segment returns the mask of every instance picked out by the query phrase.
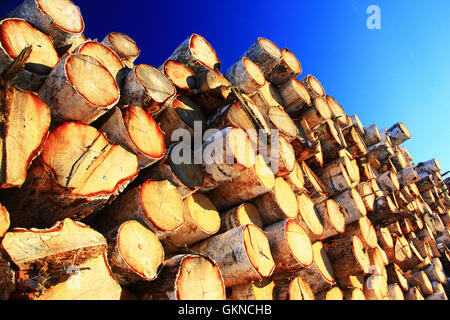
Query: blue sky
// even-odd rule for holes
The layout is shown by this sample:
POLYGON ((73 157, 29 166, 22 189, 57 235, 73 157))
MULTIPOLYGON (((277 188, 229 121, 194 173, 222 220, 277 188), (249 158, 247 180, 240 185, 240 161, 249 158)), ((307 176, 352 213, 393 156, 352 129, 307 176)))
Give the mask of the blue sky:
MULTIPOLYGON (((399 121, 404 122, 412 133, 412 139, 405 143, 416 163, 436 157, 440 161, 444 172, 450 169, 450 0, 416 0, 337 0, 213 1, 164 1, 132 0, 117 2, 102 0, 74 0, 80 6, 86 25, 86 36, 101 40, 110 31, 119 31, 134 37, 142 52, 136 63, 146 63, 157 67, 166 59, 177 45, 193 32, 201 34, 213 45, 221 60, 224 72, 259 36, 271 39, 281 48, 287 47, 298 56, 303 68, 302 76, 313 74, 321 81, 327 93, 334 96, 349 114, 357 114, 365 126, 375 123, 381 128, 387 128, 399 121), (369 16, 366 11, 370 4, 381 8, 381 30, 369 30, 365 24, 369 16)), ((0 0, 0 16, 21 2, 16 0, 0 0)))

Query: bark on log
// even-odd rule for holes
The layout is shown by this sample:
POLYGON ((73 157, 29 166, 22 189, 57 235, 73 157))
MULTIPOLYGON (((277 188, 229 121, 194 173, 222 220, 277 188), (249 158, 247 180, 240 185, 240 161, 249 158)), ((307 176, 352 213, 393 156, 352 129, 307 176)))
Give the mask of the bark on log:
POLYGON ((264 74, 258 65, 250 59, 246 57, 242 57, 237 61, 225 72, 224 71, 224 76, 229 80, 231 84, 238 87, 243 93, 248 94, 252 94, 260 88, 265 84, 265 79, 264 74))
POLYGON ((401 186, 406 186, 410 185, 419 181, 420 179, 414 166, 410 166, 401 170, 397 173, 397 176, 401 186))
POLYGON ((191 248, 192 251, 209 257, 217 263, 222 273, 225 286, 228 287, 264 278, 270 277, 274 269, 275 265, 270 249, 269 242, 264 232, 254 225, 246 225, 228 231, 205 240, 191 248))
POLYGON ((99 130, 104 133, 112 142, 132 152, 137 156, 139 168, 142 169, 147 167, 158 161, 164 157, 166 151, 163 133, 151 115, 147 113, 144 109, 134 106, 130 106, 120 109, 116 107, 106 122, 101 126, 99 130))
POLYGON ((364 142, 362 136, 354 126, 352 126, 345 129, 343 130, 343 134, 345 138, 345 140, 347 144, 347 150, 353 157, 354 158, 358 158, 364 156, 368 154, 368 149, 364 142))
POLYGON ((261 155, 257 155, 257 157, 255 165, 244 172, 237 178, 218 187, 205 194, 211 199, 218 210, 225 210, 257 197, 273 189, 275 185, 275 178, 273 172, 267 165, 261 155))
POLYGON ((202 191, 207 191, 227 182, 234 180, 244 171, 255 165, 256 158, 256 154, 252 144, 248 136, 244 130, 236 127, 227 127, 217 132, 208 138, 199 149, 194 149, 194 155, 199 156, 198 163, 202 162, 205 180, 202 187, 202 191))
POLYGON ((442 168, 438 160, 434 158, 428 161, 417 164, 416 169, 421 179, 427 176, 427 175, 431 175, 442 170, 442 168))
POLYGON ((381 142, 382 141, 380 133, 376 124, 374 124, 368 127, 364 127, 364 131, 365 133, 363 137, 365 143, 367 147, 369 147, 376 144, 381 142))
POLYGON ((106 236, 108 243, 108 260, 110 264, 113 275, 118 280, 121 285, 127 285, 134 282, 141 281, 150 281, 156 278, 164 260, 164 253, 163 248, 155 234, 137 221, 130 220, 120 225, 119 227, 107 233, 106 236))
POLYGON ((59 58, 50 38, 35 28, 25 20, 14 18, 5 19, 0 22, 0 73, 2 73, 19 55, 26 45, 32 47, 30 56, 27 59, 23 69, 11 80, 11 84, 21 89, 25 90, 38 91, 45 78, 50 72, 59 62, 59 58))
POLYGON ((261 216, 264 226, 268 226, 274 223, 288 219, 295 218, 298 216, 299 211, 299 207, 296 196, 294 192, 286 181, 282 178, 279 177, 275 179, 274 188, 253 200, 261 216))
POLYGON ((448 298, 445 290, 442 284, 437 282, 432 282, 433 290, 433 295, 426 297, 425 300, 448 300, 448 298))
POLYGON ((195 74, 190 68, 183 64, 179 62, 172 60, 166 60, 163 65, 157 68, 175 85, 178 92, 184 92, 189 90, 193 90, 198 88, 198 82, 196 78, 195 74))
POLYGON ((281 59, 277 65, 267 74, 267 79, 276 86, 279 87, 291 79, 299 76, 302 72, 302 67, 299 61, 295 55, 289 50, 289 49, 285 48, 281 50, 281 59))
POLYGON ((315 295, 308 283, 300 277, 297 277, 293 279, 284 279, 276 281, 274 289, 274 300, 315 300, 315 295))
POLYGON ((297 199, 299 212, 297 219, 301 226, 304 228, 312 242, 316 242, 322 238, 324 231, 323 221, 322 223, 321 217, 316 208, 312 199, 306 194, 302 192, 302 194, 297 195, 297 199))
POLYGON ((409 274, 408 272, 406 275, 409 285, 413 287, 416 286, 420 289, 421 293, 425 296, 428 296, 433 294, 433 287, 428 277, 424 271, 414 271, 409 274))
POLYGON ((195 193, 183 200, 184 206, 184 222, 181 227, 168 234, 165 238, 161 240, 166 254, 171 254, 175 252, 180 248, 192 245, 217 233, 220 228, 220 216, 214 205, 208 197, 200 193, 195 193))
POLYGON ((378 244, 377 239, 376 229, 375 228, 370 221, 367 216, 361 218, 357 221, 350 224, 345 227, 345 231, 341 234, 335 236, 327 240, 331 242, 340 241, 350 241, 348 240, 344 240, 356 234, 364 243, 367 248, 376 248, 378 244))
POLYGON ((156 117, 160 113, 170 104, 175 97, 176 93, 176 88, 172 83, 162 72, 155 68, 146 64, 139 64, 130 71, 125 78, 121 94, 121 104, 126 105, 130 105, 143 107, 149 114, 156 117))
POLYGON ((299 271, 304 268, 309 268, 313 262, 313 252, 311 242, 304 228, 294 219, 290 219, 276 223, 265 228, 264 230, 269 242, 271 251, 275 264, 273 275, 289 275, 299 271))
POLYGON ((353 188, 342 193, 332 198, 340 205, 340 207, 344 208, 343 212, 345 217, 345 224, 347 225, 352 223, 367 215, 367 211, 363 200, 361 196, 357 190, 353 188))
POLYGON ((345 165, 339 160, 331 163, 320 169, 317 173, 319 178, 325 185, 330 193, 330 197, 335 196, 352 188, 356 186, 353 184, 347 172, 345 165))
POLYGON ((355 300, 359 301, 366 300, 363 290, 359 288, 355 288, 351 289, 343 290, 344 298, 344 300, 355 300))
POLYGON ((192 254, 175 255, 165 261, 161 272, 156 280, 150 282, 140 283, 133 288, 139 299, 144 300, 225 300, 226 297, 224 284, 219 267, 212 259, 203 256, 192 254))
POLYGON ((139 183, 143 183, 149 179, 160 181, 163 180, 167 180, 177 187, 180 192, 183 199, 184 199, 198 190, 204 183, 204 175, 200 164, 195 164, 194 157, 189 147, 186 151, 186 146, 181 142, 172 145, 168 150, 165 157, 155 164, 142 170, 135 181, 139 183))
POLYGON ((189 67, 197 76, 201 73, 206 71, 220 71, 221 67, 220 61, 215 51, 206 39, 199 35, 194 33, 182 42, 174 51, 167 60, 172 60, 177 61, 189 67))
POLYGON ((340 278, 337 278, 337 285, 341 288, 345 290, 357 288, 362 290, 364 286, 364 273, 361 272, 354 275, 345 276, 340 278))
POLYGON ((411 134, 407 127, 401 122, 398 122, 386 131, 389 133, 390 139, 393 145, 397 146, 403 143, 411 138, 411 134))
POLYGON ((5 204, 11 214, 11 224, 16 227, 48 227, 58 221, 68 217, 77 220, 83 219, 92 213, 100 211, 103 207, 111 202, 138 174, 138 164, 136 156, 128 152, 121 147, 113 144, 107 140, 103 133, 98 132, 95 128, 78 122, 67 122, 53 131, 47 139, 40 156, 29 169, 27 178, 21 189, 16 191, 7 199, 5 204))
POLYGON ((285 107, 285 103, 281 97, 280 92, 274 85, 267 81, 266 81, 264 85, 260 88, 253 94, 250 97, 252 100, 262 112, 266 112, 271 107, 281 106, 285 107))
POLYGON ((25 19, 44 33, 51 37, 51 38, 56 48, 62 49, 66 46, 69 46, 84 30, 84 22, 79 8, 69 0, 63 1, 33 0, 25 0, 22 4, 13 11, 9 13, 9 17, 15 17, 25 19))
POLYGON ((310 95, 312 100, 314 100, 317 98, 321 98, 325 97, 325 92, 321 84, 315 77, 311 75, 308 75, 300 81, 305 87, 308 91, 310 95))
POLYGON ((263 222, 260 214, 256 206, 251 203, 245 203, 229 210, 221 215, 221 227, 218 233, 222 233, 235 228, 249 224, 253 224, 260 228, 264 227, 263 226, 263 222))
POLYGON ((437 258, 433 259, 433 263, 424 270, 428 277, 429 277, 430 281, 434 281, 438 282, 442 284, 447 284, 447 278, 445 273, 441 265, 436 264, 434 261, 438 260, 436 259, 437 258))
POLYGON ((369 258, 362 239, 357 235, 348 234, 347 236, 330 239, 324 245, 329 258, 333 266, 334 273, 336 277, 342 277, 361 272, 367 273, 370 265, 369 258))
POLYGON ((243 57, 247 57, 249 58, 260 67, 266 78, 270 77, 270 74, 272 71, 279 63, 282 58, 282 54, 280 49, 271 41, 265 38, 259 37, 247 50, 243 55, 243 57))
POLYGON ((409 289, 407 294, 406 296, 406 300, 425 300, 425 299, 420 290, 417 286, 414 286, 409 289))
POLYGON ((386 268, 388 279, 388 283, 397 283, 405 293, 409 291, 409 285, 407 280, 403 271, 397 264, 393 263, 386 266, 386 268))
POLYGON ((304 174, 305 186, 307 190, 309 195, 315 204, 321 203, 328 198, 328 191, 326 187, 320 180, 314 172, 308 166, 305 161, 301 161, 301 167, 304 174))
POLYGON ((337 202, 331 199, 325 201, 316 205, 317 212, 318 212, 323 225, 324 230, 320 240, 324 240, 331 237, 344 232, 345 230, 345 218, 341 208, 337 202))
POLYGON ((83 54, 71 54, 62 59, 50 73, 39 91, 40 98, 48 104, 51 110, 52 116, 52 121, 59 123, 71 120, 80 121, 88 124, 91 123, 118 103, 119 99, 119 89, 115 79, 104 65, 94 58, 83 54), (75 104, 78 108, 72 108, 75 104))
POLYGON ((134 62, 140 54, 140 51, 135 41, 129 36, 119 32, 112 32, 105 36, 105 37, 102 41, 103 45, 104 44, 114 51, 120 58, 125 65, 130 69, 134 69, 134 62))
POLYGON ((1 151, 0 160, 1 164, 0 169, 0 189, 16 187, 20 187, 25 181, 28 168, 36 156, 38 156, 48 135, 51 118, 49 107, 34 93, 18 90, 7 85, 0 87, 0 114, 3 120, 1 133, 0 144, 1 151))
POLYGON ((258 300, 274 300, 274 292, 275 283, 270 279, 263 279, 256 281, 252 281, 234 286, 231 289, 231 293, 227 300, 251 300, 249 301, 258 300))
POLYGON ((382 190, 387 193, 392 193, 400 190, 400 183, 397 176, 394 172, 390 171, 384 173, 377 177, 377 182, 381 189, 382 190))
POLYGON ((308 91, 305 87, 298 79, 292 78, 279 88, 279 93, 283 101, 283 105, 287 113, 293 117, 297 117, 304 111, 308 108, 312 106, 312 101, 310 95, 308 91))
POLYGON ((324 98, 319 97, 312 100, 312 106, 302 113, 302 118, 305 119, 311 129, 312 127, 313 131, 315 127, 321 124, 325 121, 331 119, 332 115, 331 110, 327 102, 324 98))
POLYGON ((296 273, 292 274, 293 277, 298 276, 305 280, 309 285, 314 293, 316 293, 328 289, 336 284, 332 265, 325 250, 321 241, 318 241, 312 245, 313 251, 314 261, 311 267, 303 269, 296 273))
POLYGON ((4 254, 0 253, 0 300, 6 300, 10 299, 11 295, 16 289, 16 282, 15 271, 11 267, 11 265, 3 255, 4 254))

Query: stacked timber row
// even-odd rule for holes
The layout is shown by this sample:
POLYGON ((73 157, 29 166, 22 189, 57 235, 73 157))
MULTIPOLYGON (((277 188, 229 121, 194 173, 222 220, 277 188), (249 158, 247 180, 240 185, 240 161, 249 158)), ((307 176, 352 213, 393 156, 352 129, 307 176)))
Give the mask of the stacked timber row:
POLYGON ((100 42, 84 37, 84 22, 78 7, 68 0, 26 0, 0 23, 1 164, 0 169, 0 299, 141 299, 352 300, 445 299, 449 261, 450 194, 436 159, 416 164, 403 144, 412 135, 401 121, 382 131, 374 124, 365 127, 356 114, 347 115, 335 96, 329 94, 315 75, 302 75, 302 66, 294 53, 260 37, 225 71, 212 45, 198 33, 187 37, 158 68, 136 61, 141 51, 130 36, 113 31, 100 42))

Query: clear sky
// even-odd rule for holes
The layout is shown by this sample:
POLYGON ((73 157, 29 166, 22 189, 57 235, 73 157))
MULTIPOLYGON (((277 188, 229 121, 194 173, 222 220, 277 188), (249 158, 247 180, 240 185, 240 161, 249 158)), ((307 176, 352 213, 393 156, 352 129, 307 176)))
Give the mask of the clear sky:
MULTIPOLYGON (((224 71, 260 36, 273 40, 280 48, 287 47, 298 56, 303 68, 303 75, 312 74, 321 81, 327 93, 334 96, 344 108, 347 114, 357 114, 365 126, 376 123, 380 129, 389 127, 399 121, 405 123, 412 133, 412 139, 405 143, 416 163, 434 158, 439 159, 445 173, 450 167, 450 0, 444 0, 291 0, 227 1, 132 0, 122 1, 100 0, 74 0, 80 6, 86 25, 85 36, 101 40, 108 32, 119 31, 127 34, 135 39, 142 52, 136 63, 146 63, 157 67, 168 57, 176 46, 192 33, 199 33, 210 42, 218 54, 224 71), (370 15, 366 11, 370 5, 378 5, 381 11, 381 29, 370 30, 365 23, 370 15)), ((0 16, 21 2, 17 0, 0 0, 0 16)))

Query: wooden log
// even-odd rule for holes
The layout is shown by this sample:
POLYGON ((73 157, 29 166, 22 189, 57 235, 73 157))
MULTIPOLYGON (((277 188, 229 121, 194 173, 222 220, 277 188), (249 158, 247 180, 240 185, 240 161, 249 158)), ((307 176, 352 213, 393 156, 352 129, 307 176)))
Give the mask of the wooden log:
POLYGON ((392 284, 393 283, 397 283, 400 287, 405 293, 409 291, 409 286, 406 276, 405 278, 405 274, 403 271, 397 264, 393 263, 388 265, 387 264, 386 268, 388 279, 388 283, 392 284))
POLYGON ((363 240, 357 235, 348 234, 348 236, 328 239, 324 246, 330 260, 333 266, 334 274, 338 277, 342 277, 361 272, 367 273, 370 266, 369 257, 364 246, 363 240))
POLYGON ((5 19, 0 22, 0 73, 4 71, 19 55, 26 45, 32 45, 31 53, 27 59, 23 69, 11 80, 11 84, 21 89, 25 90, 38 91, 44 80, 45 76, 49 74, 52 69, 58 64, 59 58, 50 38, 23 19, 13 18, 5 19))
POLYGON ((294 169, 287 175, 283 176, 283 179, 288 183, 291 188, 296 194, 299 193, 303 192, 305 187, 305 180, 303 172, 298 162, 296 161, 294 165, 294 169))
POLYGON ((267 165, 261 155, 257 155, 256 163, 253 167, 248 169, 237 178, 218 187, 206 193, 216 207, 220 210, 228 209, 266 193, 275 187, 275 178, 273 172, 267 165))
POLYGON ((442 284, 434 281, 433 283, 432 281, 433 291, 433 295, 426 297, 425 300, 448 300, 448 298, 445 290, 442 284))
POLYGON ((265 79, 264 74, 260 68, 257 64, 247 57, 242 57, 234 63, 228 70, 224 72, 224 76, 229 80, 231 84, 238 87, 243 93, 248 94, 252 94, 260 88, 265 84, 265 79))
POLYGON ((15 273, 11 267, 11 265, 5 257, 0 253, 0 275, 1 273, 0 280, 0 300, 6 300, 10 299, 11 295, 16 289, 16 280, 15 273))
POLYGON ((350 178, 345 167, 344 163, 338 159, 338 160, 330 163, 320 169, 317 173, 319 178, 325 185, 331 197, 339 194, 354 187, 355 187, 350 178))
POLYGON ((310 95, 312 100, 314 100, 317 98, 321 98, 325 97, 325 91, 322 86, 320 82, 315 77, 311 75, 308 75, 300 81, 305 87, 308 91, 310 95))
POLYGON ((312 106, 305 110, 302 114, 303 119, 305 119, 309 126, 309 127, 313 129, 327 120, 330 120, 332 116, 331 110, 328 104, 324 98, 319 97, 312 100, 312 106))
POLYGON ((345 224, 348 225, 354 222, 367 215, 367 211, 363 200, 361 196, 357 190, 353 188, 342 193, 332 198, 340 205, 340 207, 344 208, 343 212, 345 217, 345 224))
POLYGON ((355 222, 354 222, 346 226, 344 232, 329 239, 326 241, 334 242, 339 241, 348 242, 351 240, 348 240, 351 236, 356 235, 362 240, 367 248, 376 248, 378 244, 377 239, 376 229, 375 228, 370 221, 366 215, 355 222))
POLYGON ((279 177, 275 179, 275 187, 266 193, 254 199, 253 201, 257 208, 261 216, 264 226, 268 226, 272 224, 280 221, 297 217, 299 212, 299 207, 295 193, 284 179, 279 177))
POLYGON ((299 129, 292 119, 288 114, 283 107, 279 106, 274 106, 268 108, 265 115, 268 125, 272 129, 279 130, 280 134, 290 141, 295 139, 299 139, 300 134, 299 129))
POLYGON ((345 218, 341 208, 337 202, 331 199, 327 200, 315 206, 322 222, 324 231, 319 240, 324 240, 331 237, 344 232, 345 230, 345 218))
POLYGON ((176 88, 168 78, 159 70, 147 64, 139 64, 130 71, 125 78, 121 94, 121 104, 126 105, 130 105, 143 107, 151 116, 156 116, 166 108, 172 101, 175 97, 176 93, 176 88))
POLYGON ((399 146, 399 147, 403 154, 407 163, 409 164, 407 165, 411 165, 413 160, 412 156, 411 155, 407 149, 404 145, 403 145, 399 146))
POLYGON ((24 182, 26 178, 26 172, 34 158, 38 156, 48 135, 51 118, 50 117, 50 109, 36 94, 28 91, 21 91, 7 85, 0 86, 1 104, 1 115, 4 120, 0 142, 1 149, 0 186, 1 189, 16 187, 20 187, 24 182), (26 139, 27 143, 23 143, 26 139))
POLYGON ((424 270, 430 280, 430 281, 434 281, 438 282, 442 284, 447 284, 447 278, 445 273, 442 267, 442 263, 440 266, 436 262, 436 260, 440 260, 435 258, 434 257, 433 262, 435 262, 430 265, 424 270))
POLYGON ((73 54, 65 57, 58 64, 49 74, 39 91, 39 95, 42 100, 48 104, 51 110, 52 120, 58 123, 71 120, 83 122, 88 124, 91 123, 118 103, 119 99, 119 89, 114 78, 105 66, 100 62, 94 58, 83 54, 73 54), (76 110, 72 107, 77 104, 76 110))
POLYGON ((227 182, 234 180, 246 170, 255 165, 256 155, 254 148, 249 137, 244 130, 236 127, 227 127, 210 136, 199 149, 194 149, 194 156, 202 156, 195 161, 202 164, 205 180, 202 186, 202 191, 207 191, 227 182))
POLYGON ((291 79, 299 76, 302 72, 302 67, 299 61, 295 55, 289 50, 289 49, 285 48, 281 50, 281 58, 276 66, 271 70, 267 74, 267 79, 276 86, 279 87, 291 79))
POLYGON ((268 238, 262 230, 252 224, 239 227, 209 238, 203 241, 191 248, 192 251, 209 257, 217 263, 221 271, 226 288, 251 281, 269 277, 273 272, 275 265, 271 252, 268 238))
POLYGON ((376 195, 372 187, 372 185, 373 185, 371 181, 364 181, 359 183, 356 187, 364 202, 367 212, 373 212, 375 208, 375 203, 376 195))
POLYGON ((281 106, 285 107, 285 104, 282 98, 280 93, 280 89, 277 88, 267 80, 264 85, 255 92, 250 97, 252 100, 262 112, 265 112, 271 107, 281 106))
POLYGON ((141 283, 132 288, 140 300, 225 300, 226 296, 224 284, 219 267, 213 260, 207 257, 193 254, 182 254, 171 257, 165 261, 161 272, 155 281, 141 283))
POLYGON ((97 41, 90 40, 85 42, 76 48, 72 53, 78 53, 90 56, 101 62, 108 70, 114 78, 119 86, 122 84, 123 79, 125 75, 125 65, 116 53, 109 47, 102 43, 98 43, 97 41))
POLYGON ((341 127, 343 127, 347 126, 346 115, 344 110, 334 97, 327 95, 326 100, 332 112, 332 117, 334 122, 341 127))
POLYGON ((164 252, 161 244, 155 234, 137 221, 133 220, 129 220, 106 234, 108 245, 108 260, 114 277, 118 280, 121 285, 127 285, 134 282, 141 281, 149 281, 154 280, 157 276, 164 260, 164 252))
POLYGON ((274 300, 315 300, 315 295, 308 283, 300 277, 297 277, 293 279, 284 279, 276 281, 274 289, 274 300))
POLYGON ((395 241, 394 248, 391 252, 390 250, 385 251, 387 256, 390 263, 395 263, 399 265, 403 262, 408 259, 411 259, 413 254, 408 242, 404 236, 398 236, 395 241))
POLYGON ((68 217, 78 220, 83 219, 92 213, 99 211, 113 200, 138 174, 138 164, 136 156, 107 140, 104 134, 88 125, 77 122, 67 122, 54 130, 47 139, 39 158, 34 161, 28 172, 27 178, 21 189, 14 192, 5 204, 11 214, 11 224, 16 227, 48 227, 56 222, 68 217))
POLYGON ((328 198, 328 191, 326 187, 312 170, 311 170, 304 160, 301 163, 301 167, 304 174, 305 186, 307 190, 309 195, 315 204, 322 202, 328 198))
POLYGON ((204 184, 204 176, 201 165, 195 163, 193 154, 190 149, 186 150, 185 146, 182 142, 171 145, 168 150, 165 157, 155 164, 142 170, 135 181, 141 184, 150 179, 161 181, 163 180, 167 180, 177 187, 180 192, 183 199, 184 199, 201 188, 200 187, 204 184))
POLYGON ((327 164, 334 161, 346 156, 341 155, 344 147, 344 144, 339 135, 339 133, 336 129, 334 122, 331 120, 325 120, 323 123, 314 129, 314 133, 320 142, 322 150, 323 156, 323 162, 327 164))
POLYGON ((410 185, 419 181, 420 179, 414 166, 410 166, 399 171, 397 174, 398 179, 401 187, 410 185))
POLYGON ((263 226, 263 222, 260 214, 256 206, 251 203, 244 203, 240 205, 227 211, 221 215, 221 227, 218 233, 222 233, 229 230, 242 226, 249 224, 253 224, 260 228, 264 227, 263 226))
POLYGON ((385 263, 383 251, 380 247, 376 247, 368 250, 369 259, 370 263, 370 273, 379 275, 383 276, 386 280, 387 282, 388 277, 386 267, 385 267, 388 263, 388 261, 385 265, 385 263))
POLYGON ((69 0, 65 1, 31 0, 26 0, 8 15, 11 17, 15 17, 25 19, 44 33, 50 36, 55 46, 62 49, 66 46, 70 45, 76 37, 83 33, 84 29, 84 22, 79 8, 69 0))
POLYGON ((383 191, 387 193, 392 193, 400 190, 400 183, 397 176, 394 172, 390 171, 388 171, 384 173, 377 177, 377 182, 381 189, 383 191))
POLYGON ((125 34, 118 32, 111 32, 105 36, 105 37, 101 42, 113 50, 121 59, 124 64, 130 69, 134 69, 134 61, 139 57, 140 51, 136 43, 132 38, 125 34))
POLYGON ((355 127, 355 128, 362 138, 363 136, 364 138, 365 132, 364 127, 357 114, 354 114, 350 116, 351 120, 349 126, 351 126, 355 127))
POLYGON ((393 164, 397 171, 401 171, 403 169, 407 168, 409 164, 408 163, 402 150, 399 146, 395 146, 394 149, 394 155, 390 158, 393 164))
POLYGON ((393 145, 397 146, 403 143, 411 138, 411 134, 407 127, 401 122, 398 122, 390 128, 387 131, 393 144, 393 145))
POLYGON ((368 277, 367 278, 364 283, 364 289, 363 289, 365 296, 367 300, 383 300, 383 299, 387 294, 388 296, 388 286, 387 279, 381 275, 372 275, 368 277))
POLYGON ((364 133, 365 133, 363 137, 365 143, 367 147, 369 147, 376 144, 381 142, 382 141, 380 133, 376 124, 374 124, 368 127, 364 127, 364 133))
POLYGON ((198 88, 198 82, 194 73, 190 68, 183 64, 179 62, 172 60, 166 60, 158 69, 174 84, 178 92, 185 92, 183 91, 193 90, 198 88))
POLYGON ((359 288, 353 288, 351 289, 343 290, 344 298, 344 300, 355 300, 359 301, 366 300, 363 290, 359 288))
POLYGON ((362 137, 361 135, 354 126, 352 126, 343 130, 343 135, 344 135, 347 146, 347 150, 354 158, 358 158, 364 156, 368 153, 368 149, 364 142, 362 137))
POLYGON ((261 279, 263 280, 252 281, 231 287, 231 293, 227 300, 248 300, 252 301, 257 300, 274 300, 274 293, 275 283, 270 279, 261 279))
POLYGON ((102 132, 114 143, 132 151, 137 156, 139 168, 142 169, 151 165, 164 157, 166 149, 164 139, 164 135, 151 115, 147 113, 144 109, 134 106, 130 106, 120 109, 116 107, 108 118, 99 129, 102 132))
POLYGON ((424 296, 428 296, 433 294, 433 287, 428 277, 424 271, 414 271, 406 274, 407 279, 410 286, 412 287, 416 286, 421 289, 420 290, 421 292, 424 296))
POLYGON ((0 239, 2 239, 4 237, 10 226, 10 217, 9 213, 5 207, 4 206, 0 204, 0 239))
POLYGON ((200 193, 194 193, 183 200, 184 206, 184 222, 181 227, 168 234, 165 238, 161 240, 164 248, 164 252, 169 255, 175 252, 180 248, 192 245, 217 233, 220 228, 220 216, 214 205, 208 197, 200 193))
POLYGON ((282 54, 280 49, 271 41, 265 38, 259 37, 246 51, 243 55, 243 57, 247 57, 249 58, 260 67, 266 78, 270 77, 270 74, 272 71, 279 63, 282 58, 282 54))
POLYGON ((316 242, 322 238, 324 232, 324 228, 321 216, 315 206, 313 200, 305 193, 297 195, 297 199, 299 212, 297 219, 301 226, 304 228, 312 242, 316 242))
POLYGON ((271 137, 269 144, 265 147, 260 147, 258 151, 260 154, 264 155, 268 164, 271 168, 274 173, 277 177, 281 177, 287 175, 293 171, 296 161, 295 152, 293 147, 286 138, 282 135, 275 136, 271 137))
POLYGON ((195 129, 199 130, 199 125, 201 125, 201 131, 203 132, 204 125, 206 122, 206 118, 199 106, 198 106, 190 99, 185 96, 179 95, 165 109, 158 117, 159 126, 164 135, 164 140, 167 146, 177 142, 184 137, 183 134, 187 131, 190 135, 190 137, 194 137, 195 129))
POLYGON ((368 147, 368 155, 371 156, 375 157, 378 161, 383 162, 387 161, 390 157, 394 156, 395 153, 393 148, 391 144, 385 141, 378 143, 368 147))
POLYGON ((305 86, 298 80, 293 77, 280 87, 278 91, 282 99, 283 105, 287 113, 294 117, 298 117, 301 112, 312 106, 312 101, 309 93, 305 86))
POLYGON ((105 238, 99 233, 86 225, 79 222, 75 222, 69 219, 59 222, 52 227, 44 230, 32 229, 14 229, 7 233, 3 239, 1 244, 1 248, 18 272, 17 277, 17 286, 18 290, 29 294, 29 298, 35 298, 44 293, 48 289, 58 283, 67 280, 71 274, 66 269, 71 265, 79 265, 93 258, 102 257, 107 245, 105 238))
POLYGON ((438 172, 442 170, 442 168, 438 160, 434 158, 428 161, 417 164, 416 168, 417 172, 421 178, 421 179, 427 176, 427 175, 431 175, 436 172, 438 172))
POLYGON ((294 219, 288 219, 271 225, 265 228, 264 231, 269 241, 271 252, 275 263, 275 267, 272 274, 276 276, 283 275, 289 275, 299 271, 304 268, 309 268, 313 262, 313 252, 311 242, 304 228, 294 219))
POLYGON ((68 267, 66 271, 70 277, 65 281, 55 284, 49 288, 40 295, 36 297, 30 297, 30 295, 26 298, 38 300, 99 300, 120 300, 122 289, 117 281, 113 276, 107 260, 106 253, 103 254, 84 262, 79 265, 73 265, 68 267))
POLYGON ((317 293, 317 300, 344 300, 344 296, 342 290, 338 287, 334 287, 326 291, 317 293))
POLYGON ((342 277, 336 279, 337 283, 337 285, 345 291, 346 290, 357 288, 362 290, 364 285, 364 273, 361 272, 354 275, 350 275, 342 277))
POLYGON ((392 236, 390 232, 387 227, 378 227, 376 231, 377 235, 378 243, 382 249, 386 252, 386 251, 393 250, 394 245, 394 241, 392 236))
POLYGON ((394 284, 389 284, 388 289, 388 297, 392 300, 405 300, 405 298, 403 292, 401 288, 397 283, 392 283, 394 284))
POLYGON ((334 275, 333 267, 324 248, 322 241, 317 241, 312 245, 314 261, 311 267, 303 269, 291 275, 294 276, 298 276, 305 280, 309 285, 314 293, 326 290, 335 285, 336 281, 334 275))
POLYGON ((417 182, 415 183, 418 190, 420 195, 423 192, 433 189, 435 186, 434 182, 431 176, 432 175, 428 175, 424 177, 423 177, 417 182))
POLYGON ((233 102, 231 91, 231 84, 220 72, 212 71, 204 72, 199 75, 196 75, 198 83, 198 90, 191 90, 186 92, 187 96, 191 98, 196 104, 200 106, 203 112, 207 115, 211 115, 233 102))
POLYGON ((425 300, 425 299, 420 290, 417 286, 414 286, 409 289, 407 294, 406 296, 406 300, 425 300))
POLYGON ((192 34, 179 45, 170 56, 167 60, 172 60, 177 61, 187 66, 197 75, 206 71, 220 71, 221 67, 220 61, 215 51, 206 39, 196 33, 192 34))

